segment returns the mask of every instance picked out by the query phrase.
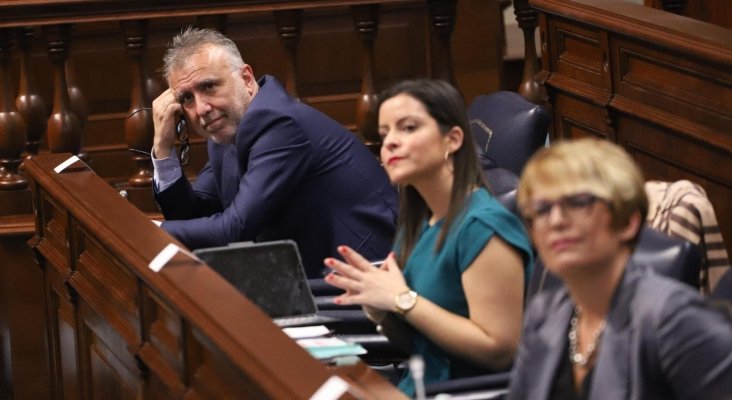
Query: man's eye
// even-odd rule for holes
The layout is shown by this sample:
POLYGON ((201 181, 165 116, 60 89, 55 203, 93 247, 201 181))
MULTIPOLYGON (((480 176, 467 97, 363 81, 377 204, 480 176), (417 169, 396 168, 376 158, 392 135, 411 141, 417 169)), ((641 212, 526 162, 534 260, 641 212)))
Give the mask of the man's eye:
POLYGON ((182 105, 191 101, 193 97, 189 94, 184 94, 180 96, 179 96, 178 100, 182 105))

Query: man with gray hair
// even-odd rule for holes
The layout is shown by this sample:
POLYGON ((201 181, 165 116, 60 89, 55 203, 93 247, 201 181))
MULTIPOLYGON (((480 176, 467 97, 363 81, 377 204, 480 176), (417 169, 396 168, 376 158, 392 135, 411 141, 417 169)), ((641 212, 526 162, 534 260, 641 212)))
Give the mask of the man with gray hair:
POLYGON ((169 88, 153 101, 154 138, 153 153, 155 196, 165 218, 161 227, 192 249, 248 240, 261 241, 291 239, 298 244, 309 277, 320 277, 324 258, 335 255, 336 246, 346 244, 374 259, 384 258, 391 248, 397 212, 397 194, 377 160, 357 137, 333 120, 316 110, 290 97, 274 77, 265 75, 256 81, 252 68, 244 62, 234 42, 215 30, 187 28, 174 38, 164 57, 164 75, 169 88), (188 128, 207 139, 208 161, 192 185, 183 174, 181 164, 186 161, 188 149, 182 149, 180 158, 175 149, 176 135, 187 134, 188 128))

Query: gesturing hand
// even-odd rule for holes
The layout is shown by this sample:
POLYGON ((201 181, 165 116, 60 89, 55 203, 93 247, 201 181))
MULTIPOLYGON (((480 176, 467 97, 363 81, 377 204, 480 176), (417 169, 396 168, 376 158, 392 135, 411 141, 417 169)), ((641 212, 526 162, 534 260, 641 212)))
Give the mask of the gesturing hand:
POLYGON ((374 267, 371 263, 358 253, 347 246, 339 246, 338 251, 344 258, 345 262, 332 258, 325 259, 324 264, 334 271, 325 278, 327 283, 345 290, 345 293, 335 298, 334 303, 344 305, 357 304, 383 310, 391 311, 394 307, 395 297, 399 294, 409 289, 401 271, 394 258, 394 253, 390 253, 383 264, 379 268, 374 267))

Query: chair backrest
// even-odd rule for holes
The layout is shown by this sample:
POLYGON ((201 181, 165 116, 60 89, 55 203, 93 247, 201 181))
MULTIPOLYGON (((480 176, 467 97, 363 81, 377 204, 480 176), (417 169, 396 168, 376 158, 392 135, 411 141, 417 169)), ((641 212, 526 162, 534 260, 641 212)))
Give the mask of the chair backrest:
POLYGON ((713 307, 724 313, 732 319, 732 269, 728 269, 721 277, 707 298, 708 303, 713 307))
POLYGON ((658 273, 678 280, 695 288, 699 288, 699 274, 703 261, 703 257, 700 247, 686 240, 672 237, 649 227, 643 227, 633 258, 635 264, 652 266, 658 273))
MULTIPOLYGON (((648 265, 660 274, 678 280, 698 289, 699 285, 699 273, 703 260, 702 253, 698 246, 686 240, 672 237, 644 225, 641 231, 640 237, 632 257, 633 262, 637 265, 648 265)), ((527 301, 536 294, 544 290, 550 289, 561 285, 561 281, 554 275, 547 271, 539 258, 537 258, 527 291, 527 301)))
POLYGON ((509 210, 517 214, 516 201, 516 196, 519 177, 511 171, 504 168, 495 167, 493 168, 488 168, 483 170, 484 174, 494 196, 509 210))
POLYGON ((505 168, 520 176, 523 166, 531 155, 546 143, 547 131, 550 119, 548 112, 544 107, 530 102, 517 93, 508 91, 500 91, 477 97, 469 107, 468 112, 471 128, 481 162, 491 158, 498 167, 505 168))
POLYGON ((732 304, 732 270, 727 270, 723 275, 715 287, 709 295, 709 299, 713 301, 726 301, 732 304))

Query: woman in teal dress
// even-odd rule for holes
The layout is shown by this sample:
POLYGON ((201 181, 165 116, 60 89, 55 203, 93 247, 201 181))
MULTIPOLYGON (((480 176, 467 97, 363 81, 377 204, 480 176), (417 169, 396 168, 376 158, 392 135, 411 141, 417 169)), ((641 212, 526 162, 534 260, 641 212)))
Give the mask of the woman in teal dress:
MULTIPOLYGON (((379 268, 374 268, 369 261, 347 246, 337 248, 345 261, 329 258, 324 263, 335 271, 326 277, 327 282, 346 291, 335 299, 336 304, 361 304, 370 320, 379 325, 392 342, 411 354, 420 354, 425 360, 425 383, 509 369, 520 339, 524 288, 532 263, 532 251, 522 223, 490 194, 478 164, 462 97, 454 87, 442 81, 414 80, 399 83, 381 95, 378 110, 378 129, 382 140, 381 159, 392 182, 399 186, 401 198, 397 240, 393 251, 379 268)), ((414 395, 414 385, 407 372, 398 386, 408 395, 414 395)))

